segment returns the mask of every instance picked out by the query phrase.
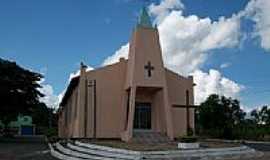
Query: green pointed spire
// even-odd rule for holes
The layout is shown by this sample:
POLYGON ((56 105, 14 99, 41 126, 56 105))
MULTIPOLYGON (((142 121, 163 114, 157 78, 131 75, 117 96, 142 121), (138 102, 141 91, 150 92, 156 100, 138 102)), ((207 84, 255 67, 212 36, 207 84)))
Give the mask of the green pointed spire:
POLYGON ((140 26, 152 28, 152 24, 150 18, 150 16, 149 16, 147 11, 145 7, 143 7, 140 14, 138 24, 138 26, 140 26))

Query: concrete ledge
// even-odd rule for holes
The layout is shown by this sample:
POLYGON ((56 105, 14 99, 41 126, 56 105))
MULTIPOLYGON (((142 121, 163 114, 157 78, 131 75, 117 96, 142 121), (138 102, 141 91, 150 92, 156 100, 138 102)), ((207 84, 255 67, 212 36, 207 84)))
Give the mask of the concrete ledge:
POLYGON ((242 143, 242 142, 246 143, 261 144, 270 144, 270 141, 259 141, 245 140, 230 140, 216 139, 205 139, 208 141, 220 142, 231 143, 242 143))
POLYGON ((199 143, 187 143, 179 142, 177 147, 180 149, 199 149, 200 145, 199 143))

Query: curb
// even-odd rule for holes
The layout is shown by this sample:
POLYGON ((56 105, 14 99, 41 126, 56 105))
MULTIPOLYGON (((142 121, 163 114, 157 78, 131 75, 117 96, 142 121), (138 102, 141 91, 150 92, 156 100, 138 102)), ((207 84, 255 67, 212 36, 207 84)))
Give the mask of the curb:
POLYGON ((206 139, 206 141, 220 142, 231 143, 244 143, 242 142, 246 143, 261 144, 269 144, 270 146, 270 141, 259 141, 245 140, 229 140, 215 139, 206 139))

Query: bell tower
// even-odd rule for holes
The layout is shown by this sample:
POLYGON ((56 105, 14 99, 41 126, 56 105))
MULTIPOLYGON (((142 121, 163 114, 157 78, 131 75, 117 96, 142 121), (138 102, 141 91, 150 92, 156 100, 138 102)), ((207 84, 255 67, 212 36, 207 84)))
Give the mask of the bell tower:
POLYGON ((164 64, 163 64, 161 48, 160 46, 158 29, 155 27, 153 27, 149 16, 145 8, 143 8, 140 15, 138 22, 132 34, 129 45, 129 52, 127 68, 127 74, 125 88, 127 92, 129 98, 128 107, 128 112, 127 125, 124 133, 122 137, 123 140, 127 141, 132 138, 133 130, 133 126, 135 107, 136 98, 138 89, 143 90, 153 90, 158 91, 159 99, 161 104, 159 104, 164 116, 165 131, 168 137, 173 138, 172 125, 170 105, 168 99, 168 95, 166 78, 164 64))
POLYGON ((162 57, 161 49, 159 41, 159 36, 157 28, 153 27, 148 14, 145 8, 143 8, 137 24, 132 35, 130 42, 130 47, 128 59, 128 73, 126 87, 127 88, 134 86, 155 87, 159 87, 163 85, 165 79, 164 68, 162 57))

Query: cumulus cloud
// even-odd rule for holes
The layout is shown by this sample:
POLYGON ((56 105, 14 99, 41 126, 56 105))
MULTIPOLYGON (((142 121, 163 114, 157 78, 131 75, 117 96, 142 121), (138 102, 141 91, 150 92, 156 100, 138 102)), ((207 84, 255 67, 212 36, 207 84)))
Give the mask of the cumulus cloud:
POLYGON ((123 58, 127 59, 128 57, 129 47, 129 43, 126 44, 122 46, 121 47, 121 48, 116 51, 113 55, 108 57, 104 60, 102 65, 107 65, 115 63, 119 61, 119 58, 123 57, 123 58))
POLYGON ((194 89, 195 93, 195 100, 196 104, 200 104, 202 102, 206 99, 208 95, 212 94, 216 94, 223 95, 229 97, 234 97, 234 98, 238 97, 240 92, 244 89, 244 86, 240 85, 237 83, 223 76, 222 75, 219 71, 210 68, 209 73, 203 72, 200 69, 191 74, 194 76, 194 81, 196 85, 194 89))
POLYGON ((160 35, 160 39, 163 55, 165 61, 165 65, 169 68, 177 72, 185 75, 191 73, 197 69, 206 61, 207 57, 211 50, 215 49, 233 47, 239 44, 240 34, 240 21, 238 16, 233 16, 229 18, 220 17, 218 21, 213 21, 209 18, 200 18, 195 15, 187 16, 183 16, 181 11, 172 11, 158 26, 159 31, 160 35))
POLYGON ((49 108, 53 108, 58 107, 59 101, 58 97, 54 92, 53 87, 50 85, 45 83, 45 79, 41 79, 43 80, 41 81, 40 82, 41 86, 43 87, 38 90, 45 95, 43 96, 45 97, 41 97, 40 100, 42 102, 46 104, 49 108))
POLYGON ((244 12, 243 12, 247 18, 249 18, 255 22, 255 29, 254 34, 256 37, 260 37, 261 41, 261 47, 269 51, 270 49, 270 16, 269 12, 270 8, 270 1, 268 0, 251 0, 248 4, 244 12))
POLYGON ((162 0, 160 4, 154 4, 152 3, 149 7, 149 11, 151 15, 156 17, 155 19, 155 23, 159 23, 160 22, 169 14, 171 10, 179 10, 184 9, 184 4, 179 0, 164 0, 163 2, 162 0))

